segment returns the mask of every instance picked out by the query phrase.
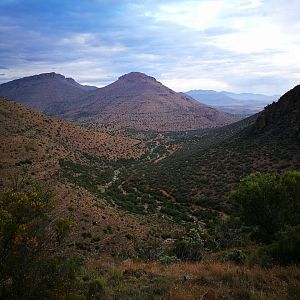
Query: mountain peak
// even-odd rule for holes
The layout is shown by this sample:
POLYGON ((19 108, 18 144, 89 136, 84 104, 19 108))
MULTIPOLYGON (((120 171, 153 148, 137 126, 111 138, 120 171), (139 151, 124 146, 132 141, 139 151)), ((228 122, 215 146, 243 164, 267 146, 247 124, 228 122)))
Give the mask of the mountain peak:
POLYGON ((50 73, 43 73, 36 75, 26 77, 24 78, 31 79, 44 79, 49 78, 62 79, 66 79, 66 77, 58 73, 52 72, 48 72, 50 73))
POLYGON ((125 74, 119 77, 119 80, 134 81, 140 81, 138 80, 147 81, 155 81, 157 80, 153 77, 152 77, 140 72, 131 72, 126 74, 125 74))

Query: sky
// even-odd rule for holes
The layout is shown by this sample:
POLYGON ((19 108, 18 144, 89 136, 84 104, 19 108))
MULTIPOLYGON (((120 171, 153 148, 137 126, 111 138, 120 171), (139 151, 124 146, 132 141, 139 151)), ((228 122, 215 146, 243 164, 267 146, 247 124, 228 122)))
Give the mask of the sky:
POLYGON ((270 95, 283 93, 300 83, 300 0, 189 0, 185 1, 173 0, 43 0, 0 0, 0 83, 26 76, 48 72, 56 72, 72 78, 81 83, 102 87, 118 79, 121 75, 134 71, 146 73, 176 91, 187 91, 193 89, 210 89, 222 91, 262 93, 270 95))

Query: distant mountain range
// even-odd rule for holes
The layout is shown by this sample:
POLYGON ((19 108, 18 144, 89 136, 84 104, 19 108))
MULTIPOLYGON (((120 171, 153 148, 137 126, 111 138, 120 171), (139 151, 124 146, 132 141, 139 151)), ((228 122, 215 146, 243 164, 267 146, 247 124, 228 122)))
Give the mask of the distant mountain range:
POLYGON ((0 85, 0 95, 5 96, 22 104, 36 111, 74 121, 88 121, 144 130, 165 131, 179 131, 226 125, 237 120, 236 116, 221 112, 197 101, 186 95, 174 91, 164 86, 154 78, 138 72, 133 72, 122 76, 115 82, 103 88, 98 88, 80 85, 75 80, 56 73, 47 73, 18 79, 0 85))
POLYGON ((269 96, 261 94, 243 93, 233 93, 224 91, 220 92, 217 92, 213 90, 192 90, 185 93, 190 96, 202 103, 212 106, 221 111, 236 114, 247 115, 251 115, 263 110, 265 106, 273 102, 278 100, 279 95, 275 95, 269 96))

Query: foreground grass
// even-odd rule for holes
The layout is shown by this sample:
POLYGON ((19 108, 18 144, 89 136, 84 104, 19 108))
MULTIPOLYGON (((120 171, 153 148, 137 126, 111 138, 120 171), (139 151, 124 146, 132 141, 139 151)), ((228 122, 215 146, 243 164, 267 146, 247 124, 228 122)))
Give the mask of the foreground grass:
MULTIPOLYGON (((298 266, 280 267, 278 266, 266 269, 257 266, 253 267, 241 266, 228 263, 182 263, 169 265, 165 265, 155 262, 134 262, 129 260, 119 263, 106 258, 101 260, 91 261, 86 265, 85 273, 81 278, 83 286, 87 287, 85 293, 88 299, 167 299, 184 300, 201 299, 209 290, 213 291, 217 299, 247 299, 251 300, 278 299, 299 299, 300 281, 300 269, 298 266)), ((84 295, 82 299, 86 299, 84 295)))

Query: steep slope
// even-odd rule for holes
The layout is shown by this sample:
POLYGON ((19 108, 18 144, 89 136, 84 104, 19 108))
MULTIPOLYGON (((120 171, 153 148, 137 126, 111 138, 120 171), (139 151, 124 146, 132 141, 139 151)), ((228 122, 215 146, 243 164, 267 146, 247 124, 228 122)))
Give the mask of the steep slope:
POLYGON ((161 201, 154 203, 153 211, 161 211, 177 220, 194 220, 194 218, 204 218, 199 213, 199 209, 214 211, 210 209, 230 212, 230 205, 228 201, 228 193, 236 186, 240 179, 253 172, 269 172, 277 174, 287 170, 300 170, 299 115, 299 85, 281 97, 279 101, 265 109, 257 120, 250 118, 250 124, 237 132, 232 128, 233 124, 227 127, 211 130, 197 140, 193 135, 194 145, 178 152, 152 166, 147 166, 131 171, 132 176, 123 183, 122 190, 129 191, 136 189, 142 199, 146 199, 150 195, 161 201), (164 195, 168 195, 170 201, 164 200, 164 195), (234 135, 229 135, 232 130, 234 135))
POLYGON ((88 93, 89 89, 94 87, 83 86, 78 83, 72 78, 67 78, 64 76, 53 72, 51 73, 46 73, 27 77, 11 81, 0 85, 0 95, 6 97, 24 105, 36 111, 45 113, 49 115, 56 115, 62 113, 76 102, 78 98, 88 93))
POLYGON ((281 97, 278 102, 274 102, 266 107, 262 114, 259 116, 257 121, 254 126, 254 131, 260 133, 275 132, 278 134, 284 132, 285 135, 289 135, 294 136, 300 138, 300 85, 298 85, 281 97))
POLYGON ((254 114, 264 109, 264 107, 273 101, 278 99, 280 97, 277 95, 269 96, 261 94, 242 93, 240 94, 223 91, 224 92, 218 92, 211 90, 192 90, 185 93, 202 103, 212 106, 220 111, 231 113, 239 114, 248 115, 254 114))
POLYGON ((178 131, 217 126, 228 124, 236 120, 236 117, 218 111, 212 108, 202 104, 189 97, 176 92, 164 86, 154 78, 138 72, 133 72, 122 76, 115 82, 103 88, 97 90, 82 98, 80 106, 75 108, 71 113, 67 113, 63 116, 77 120, 87 120, 100 123, 115 124, 126 127, 145 130, 166 131, 178 131))
POLYGON ((55 208, 51 218, 53 222, 59 217, 70 218, 76 222, 76 226, 72 231, 70 236, 66 243, 65 248, 91 255, 101 252, 116 254, 123 249, 129 249, 131 242, 126 236, 133 235, 137 237, 145 235, 153 228, 161 225, 153 223, 150 228, 147 220, 143 225, 140 216, 134 216, 121 212, 105 200, 101 192, 101 186, 109 185, 110 181, 114 179, 114 168, 118 167, 120 163, 116 159, 132 159, 140 157, 144 152, 144 145, 140 141, 117 135, 111 136, 104 132, 94 132, 81 127, 48 117, 25 108, 18 104, 0 97, 0 137, 1 141, 0 150, 0 194, 12 181, 16 184, 29 175, 34 181, 42 185, 54 195, 55 208), (91 193, 87 190, 65 179, 61 165, 67 159, 69 163, 68 167, 72 168, 78 178, 82 169, 89 173, 91 180, 87 182, 86 175, 81 177, 89 185, 93 183, 98 191, 97 195, 91 193))
MULTIPOLYGON (((36 159, 38 163, 44 164, 42 158, 49 150, 53 156, 53 163, 58 165, 58 160, 62 158, 77 159, 84 154, 96 156, 105 159, 132 158, 140 157, 144 152, 144 145, 138 140, 131 139, 121 135, 112 136, 103 131, 101 132, 92 131, 82 127, 62 121, 50 118, 38 113, 36 113, 4 98, 0 97, 1 146, 1 154, 2 172, 5 168, 5 164, 11 165, 18 163, 17 159, 23 156, 22 160, 31 160, 34 165, 36 159), (19 153, 18 149, 23 149, 23 154, 19 153), (17 153, 16 158, 14 158, 14 153, 17 153)), ((58 169, 53 166, 48 168, 49 162, 45 165, 40 167, 47 171, 58 169)))

